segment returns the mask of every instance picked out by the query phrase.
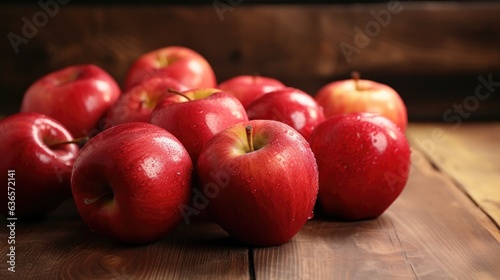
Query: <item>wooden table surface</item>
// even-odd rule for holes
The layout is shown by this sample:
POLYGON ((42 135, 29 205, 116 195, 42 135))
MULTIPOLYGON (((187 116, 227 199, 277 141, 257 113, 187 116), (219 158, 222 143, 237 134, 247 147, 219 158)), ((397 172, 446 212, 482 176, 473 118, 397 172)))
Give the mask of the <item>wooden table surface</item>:
MULTIPOLYGON (((233 240, 216 224, 206 223, 182 225, 162 240, 144 246, 124 246, 94 235, 80 219, 71 203, 65 204, 42 220, 33 222, 18 221, 16 229, 16 273, 7 272, 6 257, 6 230, 1 231, 2 247, 0 279, 255 279, 500 279, 500 123, 479 123, 455 127, 439 124, 411 124, 407 133, 413 148, 411 174, 405 190, 392 206, 379 219, 357 222, 342 222, 317 215, 286 245, 268 248, 250 248, 233 240)), ((5 228, 5 217, 1 228, 5 228)))

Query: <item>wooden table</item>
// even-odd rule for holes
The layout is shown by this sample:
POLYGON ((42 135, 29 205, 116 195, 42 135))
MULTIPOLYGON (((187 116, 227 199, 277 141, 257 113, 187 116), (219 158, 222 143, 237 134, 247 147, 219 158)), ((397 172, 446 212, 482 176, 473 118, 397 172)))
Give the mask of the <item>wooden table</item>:
POLYGON ((6 271, 6 232, 2 229, 2 257, 0 279, 242 279, 500 279, 500 123, 462 125, 458 127, 433 124, 411 124, 407 133, 413 148, 411 176, 403 193, 391 207, 378 219, 359 222, 344 222, 318 217, 308 222, 292 241, 279 247, 263 248, 250 248, 234 241, 219 227, 212 223, 182 225, 161 241, 141 246, 124 246, 94 235, 80 219, 71 203, 67 203, 41 221, 29 222, 18 221, 16 232, 16 273, 6 271))

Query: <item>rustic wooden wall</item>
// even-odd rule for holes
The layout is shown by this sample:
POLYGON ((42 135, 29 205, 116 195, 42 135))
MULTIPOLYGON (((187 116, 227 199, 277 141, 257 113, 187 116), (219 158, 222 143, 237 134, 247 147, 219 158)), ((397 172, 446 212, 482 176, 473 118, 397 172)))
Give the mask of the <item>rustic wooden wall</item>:
MULTIPOLYGON (((241 5, 234 7, 219 5, 219 11, 212 5, 81 5, 70 2, 60 7, 26 44, 19 45, 19 52, 15 52, 7 36, 11 32, 22 35, 23 16, 32 22, 33 16, 42 9, 34 0, 32 5, 0 5, 0 30, 3 35, 0 45, 0 114, 12 113, 18 110, 24 90, 41 75, 68 65, 80 63, 95 63, 106 69, 121 83, 131 62, 144 52, 170 45, 182 45, 193 48, 206 57, 213 66, 220 81, 239 74, 259 73, 283 80, 286 84, 303 89, 313 95, 326 82, 347 77, 352 70, 360 70, 364 77, 390 84, 400 92, 408 106, 411 120, 428 119, 442 120, 444 112, 468 98, 473 98, 481 76, 500 82, 500 2, 465 3, 429 2, 386 2, 371 4, 302 5, 298 4, 276 5, 241 5), (380 25, 372 14, 382 10, 388 11, 391 6, 390 19, 380 25), (356 27, 371 32, 363 38, 357 35, 356 27), (345 52, 350 45, 353 53, 346 58, 345 52)), ((500 118, 499 86, 498 91, 480 103, 468 120, 500 118)))

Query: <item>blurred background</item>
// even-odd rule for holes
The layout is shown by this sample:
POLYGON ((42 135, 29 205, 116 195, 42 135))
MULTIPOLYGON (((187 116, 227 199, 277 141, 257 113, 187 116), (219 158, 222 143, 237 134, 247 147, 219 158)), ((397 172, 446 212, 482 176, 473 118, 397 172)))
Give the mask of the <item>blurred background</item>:
POLYGON ((313 95, 324 85, 332 81, 349 78, 351 71, 358 70, 364 78, 388 84, 398 91, 407 105, 410 121, 428 120, 446 122, 445 112, 461 104, 474 109, 466 121, 500 120, 500 1, 256 1, 246 0, 184 1, 116 1, 34 0, 30 1, 3 1, 0 5, 0 58, 0 115, 10 114, 19 110, 24 91, 37 79, 47 73, 70 65, 92 63, 106 69, 122 86, 128 66, 143 53, 171 45, 182 45, 196 50, 210 62, 220 82, 237 75, 257 73, 279 79, 290 86, 299 88, 313 95), (485 100, 478 100, 475 89, 482 85, 481 94, 491 93, 485 100))

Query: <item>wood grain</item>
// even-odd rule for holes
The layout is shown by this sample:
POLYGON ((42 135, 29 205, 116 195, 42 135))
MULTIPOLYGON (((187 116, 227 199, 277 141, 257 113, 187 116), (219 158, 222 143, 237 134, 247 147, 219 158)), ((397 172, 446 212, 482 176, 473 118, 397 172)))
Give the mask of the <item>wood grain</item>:
POLYGON ((472 202, 448 179, 435 170, 425 160, 420 152, 414 151, 414 158, 423 158, 413 165, 412 172, 407 186, 402 194, 386 213, 377 219, 359 222, 348 222, 334 221, 321 217, 309 222, 305 227, 291 242, 280 247, 254 249, 256 279, 498 279, 500 275, 498 260, 500 256, 500 234, 482 211, 472 202))
POLYGON ((500 123, 450 125, 428 124, 412 125, 408 132, 414 146, 421 151, 441 170, 456 182, 496 223, 500 228, 500 150, 497 146, 500 142, 500 123))
MULTIPOLYGON (((79 5, 67 4, 26 44, 21 44, 19 53, 15 54, 8 40, 0 40, 0 113, 13 113, 18 109, 24 92, 32 82, 44 74, 72 64, 94 63, 109 71, 121 85, 128 67, 142 53, 169 45, 183 45, 199 51, 213 66, 219 81, 241 74, 257 73, 278 78, 287 84, 313 94, 322 86, 334 80, 347 78, 352 70, 359 70, 365 78, 376 80, 394 87, 407 103, 410 117, 414 119, 441 119, 443 112, 453 104, 474 93, 478 76, 492 74, 497 81, 500 76, 500 22, 498 18, 500 3, 434 3, 401 1, 404 10, 392 15, 389 23, 383 28, 347 60, 340 46, 343 42, 355 46, 356 27, 363 29, 375 20, 372 14, 387 9, 387 3, 338 5, 242 5, 226 11, 220 18, 213 5, 79 5)), ((36 5, 2 5, 0 9, 0 30, 2 34, 14 33, 21 34, 23 24, 21 17, 31 18, 41 8, 36 5)), ((499 118, 500 96, 494 94, 471 118, 499 118)))
MULTIPOLYGON (((43 220, 29 223, 23 222, 16 230, 16 273, 8 272, 4 263, 0 272, 0 279, 168 279, 248 279, 248 249, 230 238, 221 228, 212 223, 203 223, 183 225, 160 241, 142 246, 130 246, 119 244, 96 235, 80 220, 72 203, 67 203, 43 220)), ((2 255, 5 250, 2 243, 2 255)))

